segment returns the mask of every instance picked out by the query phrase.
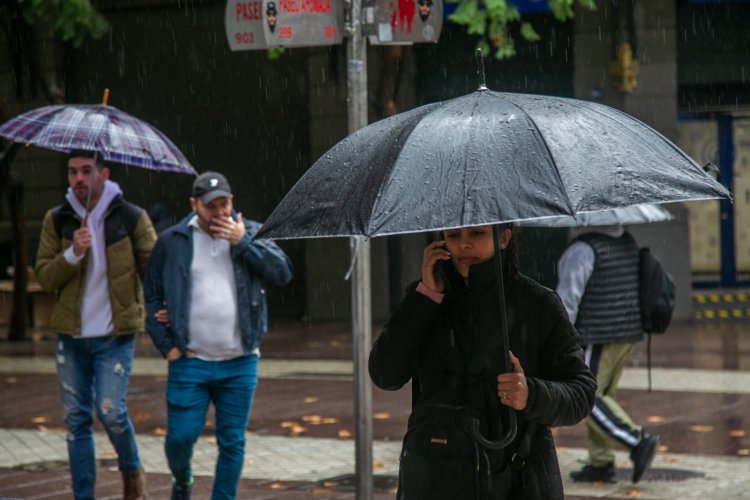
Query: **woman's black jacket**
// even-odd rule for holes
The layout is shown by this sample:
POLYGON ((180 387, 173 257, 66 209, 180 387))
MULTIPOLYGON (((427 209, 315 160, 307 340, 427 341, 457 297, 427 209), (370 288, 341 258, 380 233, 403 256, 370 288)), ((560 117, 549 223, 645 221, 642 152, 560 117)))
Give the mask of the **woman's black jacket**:
MULTIPOLYGON (((442 303, 438 304, 415 290, 416 284, 410 287, 399 309, 391 317, 370 352, 369 371, 373 381, 380 389, 397 390, 413 379, 414 406, 438 403, 469 406, 483 416, 483 427, 489 438, 497 440, 504 435, 498 419, 500 404, 497 395, 497 376, 501 371, 500 313, 496 283, 490 262, 471 267, 467 285, 448 265, 448 287, 442 303)), ((523 275, 518 274, 505 280, 510 349, 520 361, 528 384, 528 403, 524 410, 517 412, 518 430, 516 440, 504 451, 507 459, 513 456, 530 422, 537 423, 520 487, 514 486, 512 498, 563 499, 562 481, 550 427, 575 424, 588 416, 594 402, 597 382, 585 364, 579 338, 556 294, 523 275)))

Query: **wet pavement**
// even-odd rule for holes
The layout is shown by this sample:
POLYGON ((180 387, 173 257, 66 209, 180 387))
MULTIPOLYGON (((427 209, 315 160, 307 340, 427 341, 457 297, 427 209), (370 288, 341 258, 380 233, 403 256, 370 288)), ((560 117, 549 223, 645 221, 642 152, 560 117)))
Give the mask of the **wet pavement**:
MULTIPOLYGON (((618 454, 617 467, 621 480, 613 485, 582 485, 567 481, 567 473, 580 467, 585 455, 585 429, 582 425, 554 430, 567 498, 750 498, 750 423, 750 322, 743 320, 681 322, 672 326, 667 334, 651 338, 651 393, 648 389, 646 342, 639 344, 620 385, 619 399, 635 420, 663 438, 652 467, 637 486, 628 482, 630 463, 625 453, 618 454)), ((237 498, 353 498, 353 398, 350 331, 348 324, 315 324, 274 322, 263 346, 258 387, 249 425, 246 463, 237 498)), ((53 361, 54 339, 39 330, 31 343, 0 343, 0 497, 69 499, 69 472, 66 461, 64 426, 53 361)), ((142 458, 149 475, 150 498, 169 498, 170 482, 162 449, 165 424, 164 394, 166 366, 145 337, 138 342, 129 398, 130 413, 136 427, 142 458)), ((410 390, 392 392, 373 389, 374 469, 377 499, 393 498, 399 448, 410 406, 410 390)), ((208 414, 206 430, 195 451, 196 486, 194 498, 208 498, 216 453, 212 414, 208 414)), ((121 482, 114 465, 114 454, 98 423, 95 428, 100 463, 97 490, 97 498, 120 498, 121 482)))

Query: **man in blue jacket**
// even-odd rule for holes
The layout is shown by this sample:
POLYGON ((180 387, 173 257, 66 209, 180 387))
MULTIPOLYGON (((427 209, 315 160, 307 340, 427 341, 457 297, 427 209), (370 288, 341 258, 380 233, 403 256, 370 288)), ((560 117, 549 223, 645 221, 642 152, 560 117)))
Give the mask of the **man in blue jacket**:
POLYGON ((261 339, 267 328, 265 284, 282 285, 291 281, 292 273, 289 259, 277 245, 270 240, 250 241, 261 225, 234 212, 231 188, 225 177, 217 172, 206 172, 195 180, 190 201, 193 212, 159 236, 148 263, 144 286, 147 309, 147 329, 156 347, 169 362, 166 396, 168 421, 165 450, 173 478, 172 499, 189 499, 192 482, 190 461, 194 444, 202 431, 209 403, 213 401, 216 417, 216 435, 219 451, 212 494, 213 499, 234 498, 244 460, 245 432, 257 379, 257 366, 261 339))

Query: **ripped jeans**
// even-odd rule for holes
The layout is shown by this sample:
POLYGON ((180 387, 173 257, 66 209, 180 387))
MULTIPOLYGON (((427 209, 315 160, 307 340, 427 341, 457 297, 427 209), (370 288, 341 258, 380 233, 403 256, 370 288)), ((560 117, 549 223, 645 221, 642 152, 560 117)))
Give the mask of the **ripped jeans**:
POLYGON ((96 474, 95 452, 93 436, 93 416, 94 410, 105 429, 118 457, 118 467, 122 472, 133 471, 140 466, 133 425, 127 413, 126 398, 134 348, 134 336, 109 336, 93 338, 81 338, 59 333, 57 337, 56 360, 57 374, 65 411, 65 420, 68 432, 67 440, 74 499, 93 499, 96 474))

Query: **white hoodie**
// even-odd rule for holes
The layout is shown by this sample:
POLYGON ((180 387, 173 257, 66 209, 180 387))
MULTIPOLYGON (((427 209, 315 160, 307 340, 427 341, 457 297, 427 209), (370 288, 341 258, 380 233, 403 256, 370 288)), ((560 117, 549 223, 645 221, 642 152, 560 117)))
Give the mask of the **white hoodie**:
MULTIPOLYGON (((106 255, 106 244, 104 236, 104 222, 108 207, 114 198, 123 193, 117 182, 106 180, 102 194, 98 201, 88 214, 87 226, 92 238, 91 246, 87 252, 89 256, 84 289, 81 306, 81 337, 101 337, 111 334, 114 330, 108 283, 106 255)), ((74 210, 82 219, 86 217, 86 210, 69 188, 66 194, 66 198, 74 210)), ((73 265, 78 264, 86 254, 76 256, 71 245, 66 251, 64 255, 67 262, 73 265)))

